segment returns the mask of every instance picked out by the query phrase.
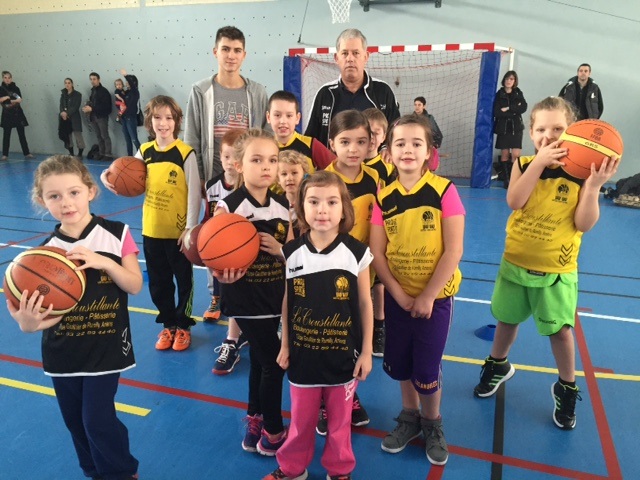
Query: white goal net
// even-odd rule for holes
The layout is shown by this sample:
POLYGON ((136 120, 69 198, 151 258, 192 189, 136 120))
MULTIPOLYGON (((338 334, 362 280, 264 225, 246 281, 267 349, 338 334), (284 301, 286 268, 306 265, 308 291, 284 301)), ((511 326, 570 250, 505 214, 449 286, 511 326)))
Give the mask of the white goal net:
MULTIPOLYGON (((472 160, 482 54, 486 51, 495 49, 492 43, 488 47, 480 48, 473 44, 465 48, 464 44, 404 47, 369 47, 370 55, 367 67, 369 75, 387 82, 396 95, 402 115, 414 112, 414 97, 425 97, 428 112, 433 115, 445 137, 439 150, 441 156, 439 175, 470 178, 472 160), (430 49, 427 51, 413 51, 419 48, 430 49)), ((324 84, 337 79, 340 73, 335 63, 333 49, 324 49, 319 53, 299 53, 301 64, 301 106, 304 131, 316 92, 324 84)))

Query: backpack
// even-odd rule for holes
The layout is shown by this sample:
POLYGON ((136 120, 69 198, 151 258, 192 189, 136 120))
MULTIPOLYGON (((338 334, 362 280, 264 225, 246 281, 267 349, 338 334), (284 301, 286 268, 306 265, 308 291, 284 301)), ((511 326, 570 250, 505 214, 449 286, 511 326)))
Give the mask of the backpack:
POLYGON ((91 148, 86 155, 86 158, 89 159, 96 159, 99 155, 99 148, 98 144, 94 144, 91 148))

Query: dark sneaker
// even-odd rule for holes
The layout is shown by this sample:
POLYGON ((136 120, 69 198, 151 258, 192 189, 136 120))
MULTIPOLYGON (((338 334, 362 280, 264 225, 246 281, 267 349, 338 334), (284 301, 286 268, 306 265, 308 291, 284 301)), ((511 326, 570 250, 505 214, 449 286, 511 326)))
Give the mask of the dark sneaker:
POLYGON ((234 367, 240 359, 239 353, 235 342, 231 340, 225 340, 222 344, 214 349, 214 352, 219 354, 219 355, 212 370, 213 374, 218 375, 226 375, 232 373, 234 367))
POLYGON ((480 382, 474 389, 474 395, 477 397, 484 398, 492 396, 498 389, 500 385, 510 379, 515 373, 515 369, 506 358, 503 362, 496 362, 489 357, 487 357, 482 368, 480 378, 480 382))
POLYGON ((373 339, 373 350, 372 355, 378 357, 384 357, 385 337, 385 327, 380 327, 378 328, 374 328, 373 339))
POLYGON ((257 445, 260 440, 263 423, 262 415, 255 414, 257 415, 251 416, 247 415, 244 420, 246 423, 246 430, 242 445, 243 450, 250 452, 257 452, 257 445))
POLYGON ((204 313, 203 316, 203 321, 208 322, 217 322, 220 318, 221 313, 220 309, 219 298, 218 296, 212 296, 210 305, 204 313))
POLYGON ((352 480, 352 478, 351 474, 343 475, 339 475, 331 476, 327 474, 326 479, 327 480, 352 480))
POLYGON ((560 428, 566 430, 570 430, 575 428, 576 424, 575 406, 577 400, 582 400, 578 387, 573 388, 563 385, 559 382, 555 382, 551 388, 551 392, 554 403, 553 422, 560 428))
POLYGON ((303 473, 297 476, 290 477, 285 475, 279 467, 273 472, 262 479, 263 480, 306 480, 308 477, 308 471, 305 469, 303 473))
POLYGON ((360 402, 357 393, 354 396, 353 404, 352 408, 351 421, 352 426, 362 426, 366 425, 370 423, 370 419, 366 411, 360 402))
POLYGON ((261 454, 267 456, 275 456, 277 451, 284 443, 286 439, 288 434, 288 430, 286 428, 278 434, 271 435, 263 428, 260 440, 257 444, 257 451, 261 454))
POLYGON ((422 431, 421 424, 421 420, 419 414, 412 414, 405 411, 401 411, 398 417, 394 419, 397 422, 397 426, 382 440, 381 449, 389 453, 398 453, 403 450, 410 441, 418 437, 422 431))
POLYGON ((442 419, 430 420, 425 418, 421 418, 421 426, 426 445, 425 447, 426 455, 430 463, 434 465, 443 465, 447 463, 448 457, 448 448, 442 428, 442 419))
POLYGON ((326 436, 327 432, 327 416, 326 409, 322 406, 321 406, 318 417, 318 423, 317 421, 316 431, 319 435, 324 436, 326 436))
POLYGON ((249 343, 246 337, 243 333, 241 333, 237 342, 237 349, 239 350, 246 346, 249 343))

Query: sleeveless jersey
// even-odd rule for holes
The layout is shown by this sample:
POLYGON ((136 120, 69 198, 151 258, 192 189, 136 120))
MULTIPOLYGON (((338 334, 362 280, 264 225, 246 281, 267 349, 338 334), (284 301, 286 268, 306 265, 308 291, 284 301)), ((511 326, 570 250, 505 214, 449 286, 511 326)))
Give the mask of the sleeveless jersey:
POLYGON ((211 218, 215 211, 217 205, 219 201, 227 197, 234 189, 234 185, 228 185, 225 180, 224 172, 208 181, 205 186, 205 193, 207 205, 205 213, 205 218, 211 218))
POLYGON ((292 137, 287 144, 278 143, 280 151, 293 150, 300 153, 308 159, 309 173, 313 173, 318 169, 323 169, 335 159, 335 155, 320 142, 312 137, 303 135, 295 131, 292 137))
POLYGON ((287 373, 291 384, 306 386, 328 386, 345 384, 353 380, 353 369, 362 345, 362 331, 358 292, 358 274, 371 263, 373 258, 368 247, 347 234, 339 234, 329 246, 320 252, 316 250, 306 234, 286 244, 283 248, 286 261, 288 324, 290 355, 290 365, 287 373))
POLYGON ((337 174, 346 184, 348 190, 351 195, 355 216, 355 222, 353 228, 349 233, 358 240, 368 245, 369 243, 371 214, 376 200, 379 178, 377 171, 370 167, 362 165, 361 172, 353 182, 335 169, 335 161, 324 170, 337 174))
MULTIPOLYGON (((583 234, 575 227, 574 216, 579 198, 579 194, 583 181, 572 177, 560 168, 545 168, 524 207, 511 213, 507 223, 504 258, 511 263, 530 270, 548 273, 568 273, 577 270, 577 260, 583 234)), ((524 173, 535 156, 528 156, 519 158, 517 166, 524 173)))
MULTIPOLYGON (((406 293, 415 298, 423 291, 430 279, 444 251, 442 226, 443 212, 443 196, 453 185, 450 181, 427 171, 420 180, 410 191, 406 191, 398 179, 380 191, 378 198, 388 242, 386 252, 389 268, 406 293)), ((450 297, 457 293, 462 277, 460 271, 458 267, 436 298, 450 297)))
POLYGON ((381 156, 379 153, 377 156, 371 159, 366 161, 364 164, 370 167, 377 171, 380 179, 381 185, 383 187, 387 185, 395 179, 394 170, 394 166, 383 161, 381 156))
MULTIPOLYGON (((248 268, 246 273, 240 280, 229 284, 221 283, 221 311, 227 317, 264 318, 281 315, 285 284, 284 263, 276 257, 260 249, 256 262, 248 268)), ((244 185, 218 202, 218 206, 231 213, 239 214, 251 221, 258 231, 270 234, 279 242, 285 244, 289 227, 289 204, 284 196, 268 191, 267 201, 264 206, 259 204, 249 193, 244 185)))
MULTIPOLYGON (((50 328, 43 331, 42 342, 43 367, 46 374, 53 376, 75 376, 109 374, 126 370, 135 366, 128 312, 128 294, 118 287, 106 272, 90 268, 85 270, 87 280, 85 293, 77 306, 63 317, 62 321, 50 328)), ((59 231, 60 225, 56 226, 54 233, 42 245, 58 247, 68 251, 77 246, 83 246, 122 265, 122 250, 124 241, 129 232, 129 227, 122 223, 94 217, 78 239, 68 237, 59 231)))
POLYGON ((188 188, 184 168, 184 164, 188 156, 194 150, 178 138, 164 150, 158 150, 155 141, 142 144, 140 152, 147 166, 147 182, 146 193, 143 208, 142 235, 159 239, 178 239, 187 225, 188 193, 188 188))

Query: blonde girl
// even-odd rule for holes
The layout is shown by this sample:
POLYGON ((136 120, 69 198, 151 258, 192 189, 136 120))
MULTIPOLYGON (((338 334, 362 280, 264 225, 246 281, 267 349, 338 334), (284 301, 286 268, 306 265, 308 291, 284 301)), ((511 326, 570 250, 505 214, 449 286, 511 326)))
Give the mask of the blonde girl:
POLYGON ((127 427, 117 418, 114 402, 120 373, 135 366, 128 312, 128 294, 136 294, 142 289, 142 275, 137 258, 139 251, 126 224, 94 216, 90 210, 90 203, 98 193, 97 185, 84 164, 76 157, 58 155, 46 159, 36 168, 32 198, 35 204, 46 208, 59 223, 42 245, 61 248, 66 251, 69 259, 81 262, 79 269, 86 273, 86 290, 77 308, 62 316, 48 318, 53 305, 43 305, 43 297, 37 292, 24 292, 18 309, 7 302, 9 312, 24 332, 42 331, 42 355, 45 374, 51 376, 59 407, 72 439, 80 465, 85 477, 137 479, 138 460, 130 454, 127 427), (101 318, 109 318, 109 322, 94 322, 95 306, 99 304, 101 318))
POLYGON ((261 243, 261 250, 255 263, 246 270, 227 270, 213 274, 221 283, 221 310, 223 315, 234 318, 250 345, 249 401, 246 420, 247 426, 242 448, 247 451, 273 456, 286 439, 287 431, 283 424, 281 412, 283 371, 276 361, 280 346, 280 340, 277 333, 280 320, 285 283, 284 265, 281 249, 289 234, 289 205, 285 197, 271 191, 269 187, 277 180, 279 146, 271 133, 251 128, 234 143, 236 165, 242 185, 218 203, 214 215, 219 215, 226 212, 239 214, 250 220, 259 232, 261 243))

